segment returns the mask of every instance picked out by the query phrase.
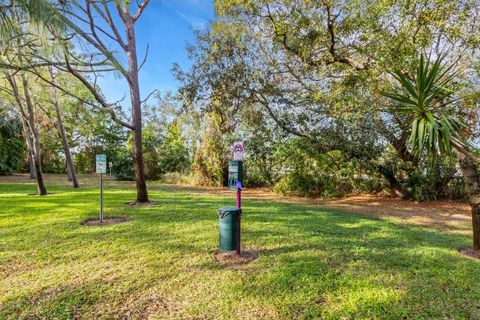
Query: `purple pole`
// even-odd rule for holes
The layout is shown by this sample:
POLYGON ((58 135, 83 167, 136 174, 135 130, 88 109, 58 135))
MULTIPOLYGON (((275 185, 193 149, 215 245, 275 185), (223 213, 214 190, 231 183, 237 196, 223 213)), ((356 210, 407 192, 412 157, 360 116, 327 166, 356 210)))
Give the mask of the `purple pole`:
POLYGON ((241 192, 242 188, 240 182, 237 182, 237 188, 236 205, 239 210, 238 219, 237 241, 236 255, 239 256, 241 255, 241 244, 240 246, 241 240, 241 217, 242 213, 241 206, 241 192))

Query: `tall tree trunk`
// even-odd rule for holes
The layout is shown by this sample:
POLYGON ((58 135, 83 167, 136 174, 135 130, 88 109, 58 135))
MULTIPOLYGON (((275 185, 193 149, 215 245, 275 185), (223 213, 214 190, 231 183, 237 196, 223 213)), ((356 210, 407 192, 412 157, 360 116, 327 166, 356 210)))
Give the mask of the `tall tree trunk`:
POLYGON ((33 147, 33 152, 37 183, 38 191, 39 195, 47 195, 47 190, 44 181, 42 169, 41 164, 41 152, 38 129, 36 122, 33 104, 30 97, 28 89, 28 82, 26 78, 22 75, 22 81, 24 94, 27 110, 28 120, 28 125, 29 129, 30 129, 33 147))
POLYGON ((135 170, 137 198, 136 201, 142 203, 149 201, 148 196, 145 178, 144 167, 144 162, 142 140, 142 117, 140 93, 138 75, 138 68, 134 22, 129 12, 125 12, 124 15, 125 28, 127 37, 127 50, 126 50, 128 61, 128 76, 130 92, 131 102, 132 124, 134 128, 133 131, 133 157, 135 170))
POLYGON ((67 173, 67 179, 69 182, 73 181, 72 175, 70 169, 68 165, 68 163, 66 163, 67 173))
POLYGON ((468 157, 461 153, 457 153, 459 157, 459 162, 465 181, 468 190, 472 216, 473 242, 473 246, 475 250, 480 250, 480 173, 477 166, 478 164, 473 158, 468 157))
POLYGON ((23 112, 21 112, 22 116, 21 114, 22 131, 25 141, 26 147, 27 145, 28 158, 28 162, 30 175, 30 179, 35 179, 36 181, 36 174, 34 161, 33 150, 30 136, 28 126, 24 118, 23 112))
MULTIPOLYGON (((34 164, 35 164, 36 178, 37 182, 38 194, 42 196, 47 195, 47 190, 44 181, 43 174, 41 166, 41 158, 39 153, 36 153, 34 164)), ((36 146, 37 150, 40 150, 37 148, 36 146)))
POLYGON ((6 74, 6 78, 10 85, 22 117, 22 123, 24 130, 25 139, 29 150, 30 158, 30 163, 33 164, 35 174, 35 178, 37 182, 37 187, 39 195, 47 195, 47 190, 44 181, 41 166, 41 159, 39 137, 36 122, 33 104, 32 104, 28 90, 28 80, 22 75, 23 94, 25 95, 22 100, 16 80, 13 76, 6 74), (24 100, 26 106, 24 106, 24 100))
POLYGON ((63 121, 61 114, 61 111, 59 107, 58 102, 55 102, 55 107, 57 119, 58 127, 61 138, 64 151, 66 159, 67 168, 69 179, 71 179, 74 188, 79 188, 79 185, 76 173, 69 146, 68 140, 67 138, 63 121))
POLYGON ((28 160, 30 176, 30 180, 31 178, 33 180, 37 178, 36 177, 35 167, 33 155, 31 150, 28 150, 28 160))
MULTIPOLYGON (((79 188, 79 185, 76 173, 71 154, 63 120, 60 107, 58 101, 57 93, 57 89, 53 87, 53 100, 55 108, 56 116, 57 120, 58 128, 60 134, 65 155, 66 158, 67 170, 69 181, 72 181, 74 188, 79 188)), ((53 80, 53 74, 51 74, 52 78, 53 80)))

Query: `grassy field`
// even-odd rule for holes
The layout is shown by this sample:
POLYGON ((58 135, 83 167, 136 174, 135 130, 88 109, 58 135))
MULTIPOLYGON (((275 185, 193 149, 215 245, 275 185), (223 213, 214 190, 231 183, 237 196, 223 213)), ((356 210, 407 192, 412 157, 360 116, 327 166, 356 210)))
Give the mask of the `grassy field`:
POLYGON ((128 184, 109 182, 105 196, 107 215, 132 217, 130 222, 107 226, 82 226, 80 221, 98 216, 98 191, 92 187, 74 190, 61 184, 49 187, 52 194, 45 197, 31 196, 36 187, 30 183, 5 182, 0 184, 0 319, 321 319, 480 319, 480 261, 461 256, 456 249, 470 245, 471 241, 468 235, 411 225, 382 218, 302 205, 284 204, 262 200, 244 201, 243 246, 261 253, 258 259, 243 266, 225 267, 214 260, 218 234, 217 208, 234 203, 233 196, 214 196, 170 185, 150 184, 150 197, 160 205, 148 207, 127 207, 124 202, 134 200, 134 194, 128 184))

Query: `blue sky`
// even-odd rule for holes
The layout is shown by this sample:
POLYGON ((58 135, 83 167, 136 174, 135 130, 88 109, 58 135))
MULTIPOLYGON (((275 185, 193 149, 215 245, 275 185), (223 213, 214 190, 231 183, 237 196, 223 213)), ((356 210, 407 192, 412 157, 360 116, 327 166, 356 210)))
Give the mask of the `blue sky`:
MULTIPOLYGON (((168 90, 176 90, 178 84, 172 75, 171 70, 173 63, 179 63, 184 70, 192 64, 187 57, 185 48, 186 44, 194 41, 194 29, 203 28, 214 18, 213 0, 152 0, 151 4, 147 7, 136 26, 137 45, 139 64, 143 59, 147 45, 149 43, 149 52, 148 59, 140 72, 140 86, 143 100, 152 90, 157 89, 162 92, 168 90)), ((129 105, 128 88, 124 79, 110 73, 97 81, 110 102, 121 98, 125 95, 124 106, 129 105)))

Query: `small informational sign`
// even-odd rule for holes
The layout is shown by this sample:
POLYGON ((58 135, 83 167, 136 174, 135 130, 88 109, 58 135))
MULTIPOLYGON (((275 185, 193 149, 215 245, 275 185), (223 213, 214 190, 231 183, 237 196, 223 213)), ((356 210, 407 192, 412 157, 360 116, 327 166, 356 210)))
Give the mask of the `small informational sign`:
POLYGON ((97 154, 96 157, 96 173, 101 175, 100 176, 100 221, 102 224, 104 220, 103 199, 103 174, 106 174, 107 170, 107 164, 106 155, 104 154, 97 154))
POLYGON ((96 157, 96 173, 105 174, 107 171, 107 166, 106 155, 104 154, 97 154, 96 157))
POLYGON ((233 161, 229 161, 228 166, 228 186, 230 189, 237 190, 242 187, 243 179, 243 161, 234 160, 233 161))
POLYGON ((233 145, 233 160, 243 161, 244 159, 244 148, 243 141, 235 141, 233 145))

